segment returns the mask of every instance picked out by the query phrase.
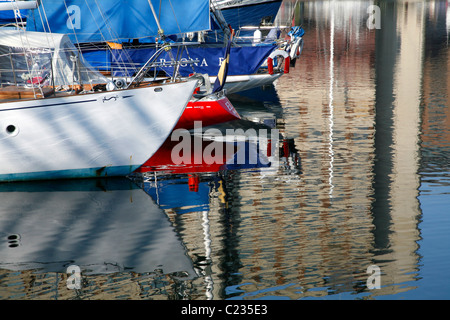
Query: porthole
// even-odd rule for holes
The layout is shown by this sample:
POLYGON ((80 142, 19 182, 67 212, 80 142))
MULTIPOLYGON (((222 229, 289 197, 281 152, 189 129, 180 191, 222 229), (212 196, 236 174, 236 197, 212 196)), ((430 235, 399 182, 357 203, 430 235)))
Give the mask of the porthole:
POLYGON ((160 87, 158 87, 153 90, 156 92, 161 92, 163 89, 160 87))
POLYGON ((17 135, 19 131, 18 127, 12 124, 10 124, 6 126, 5 130, 8 135, 13 136, 17 135))
POLYGON ((7 133, 10 134, 14 133, 16 129, 17 128, 13 125, 8 125, 6 128, 7 133))
POLYGON ((18 240, 20 239, 20 235, 18 234, 12 234, 10 235, 6 238, 10 241, 14 240, 18 240))
POLYGON ((13 248, 17 247, 21 245, 21 238, 19 234, 12 234, 7 237, 8 243, 8 247, 13 248))

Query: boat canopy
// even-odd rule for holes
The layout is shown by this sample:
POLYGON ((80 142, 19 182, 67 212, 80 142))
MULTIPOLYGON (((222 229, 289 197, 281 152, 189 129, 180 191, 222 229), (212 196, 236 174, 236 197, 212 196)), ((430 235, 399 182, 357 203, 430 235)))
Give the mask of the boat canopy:
POLYGON ((260 26, 265 24, 263 23, 273 23, 283 1, 280 0, 213 0, 213 3, 217 9, 220 9, 227 23, 230 24, 233 29, 238 29, 245 26, 260 26))
POLYGON ((77 50, 67 35, 52 33, 30 32, 18 29, 16 30, 0 30, 0 81, 2 86, 11 85, 53 85, 57 86, 81 84, 89 84, 108 83, 107 79, 90 65, 77 50))
POLYGON ((68 34, 74 43, 100 42, 109 41, 123 42, 132 39, 160 36, 160 26, 165 36, 200 31, 211 30, 209 0, 151 0, 158 22, 155 19, 148 0, 98 0, 94 1, 76 0, 41 0, 40 6, 36 9, 28 11, 27 30, 31 31, 54 32, 68 34))

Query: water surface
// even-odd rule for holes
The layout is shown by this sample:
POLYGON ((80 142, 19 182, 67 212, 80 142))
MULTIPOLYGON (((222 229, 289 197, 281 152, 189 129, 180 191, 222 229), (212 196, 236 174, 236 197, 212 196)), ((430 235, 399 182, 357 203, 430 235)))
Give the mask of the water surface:
POLYGON ((279 16, 280 21, 294 21, 306 30, 304 52, 293 68, 272 86, 233 95, 229 97, 244 120, 227 126, 278 129, 282 137, 277 148, 280 155, 278 165, 208 166, 181 167, 171 172, 156 170, 140 174, 136 179, 10 184, 1 186, 0 195, 0 299, 9 299, 174 300, 277 299, 450 299, 450 249, 450 213, 449 209, 450 177, 450 52, 449 48, 450 14, 446 1, 379 1, 381 29, 369 29, 367 25, 369 1, 285 1, 279 16), (82 282, 80 289, 68 289, 69 265, 80 265, 82 282), (369 281, 371 265, 380 269, 379 283, 369 281))

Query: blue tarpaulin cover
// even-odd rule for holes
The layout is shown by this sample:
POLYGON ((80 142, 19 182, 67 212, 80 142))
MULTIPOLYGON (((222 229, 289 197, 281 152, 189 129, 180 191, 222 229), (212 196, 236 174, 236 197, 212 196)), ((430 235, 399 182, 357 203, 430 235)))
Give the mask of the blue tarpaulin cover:
MULTIPOLYGON (((158 27, 150 7, 148 0, 99 0, 95 1, 75 0, 44 0, 37 9, 29 11, 27 25, 27 30, 68 34, 75 43, 111 41, 122 41, 158 35, 158 27)), ((165 35, 208 30, 210 29, 210 17, 209 0, 151 0, 161 26, 165 35)))
POLYGON ((222 8, 222 13, 227 23, 230 24, 233 29, 238 29, 244 26, 260 26, 262 18, 266 18, 270 20, 269 22, 273 22, 278 12, 282 2, 281 0, 275 0, 273 1, 253 1, 252 4, 247 4, 243 2, 242 5, 231 6, 228 8, 226 7, 222 8))

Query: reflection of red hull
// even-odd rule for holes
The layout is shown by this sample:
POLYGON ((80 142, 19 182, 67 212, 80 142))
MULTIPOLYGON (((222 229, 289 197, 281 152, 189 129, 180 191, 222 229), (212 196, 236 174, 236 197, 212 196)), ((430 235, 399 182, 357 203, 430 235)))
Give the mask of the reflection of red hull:
MULTIPOLYGON (((146 172, 163 171, 173 173, 187 173, 210 172, 218 172, 223 168, 227 161, 226 148, 226 143, 215 141, 206 141, 199 137, 192 137, 190 150, 191 150, 190 158, 187 162, 189 163, 175 164, 172 158, 172 151, 175 146, 181 142, 177 141, 172 141, 170 136, 153 156, 148 160, 139 168, 134 172, 146 172), (215 143, 216 148, 222 148, 222 155, 219 159, 210 155, 205 155, 203 152, 207 146, 215 143)), ((233 155, 236 150, 233 146, 233 155)))
POLYGON ((213 94, 206 97, 207 98, 197 99, 193 98, 187 105, 175 128, 176 129, 182 128, 186 129, 190 129, 194 128, 194 121, 201 121, 202 126, 204 127, 215 124, 226 122, 233 120, 240 119, 239 115, 231 103, 226 96, 218 97, 213 94))

